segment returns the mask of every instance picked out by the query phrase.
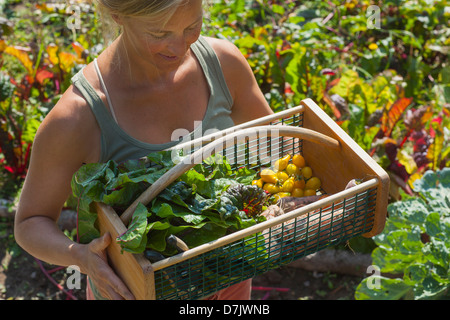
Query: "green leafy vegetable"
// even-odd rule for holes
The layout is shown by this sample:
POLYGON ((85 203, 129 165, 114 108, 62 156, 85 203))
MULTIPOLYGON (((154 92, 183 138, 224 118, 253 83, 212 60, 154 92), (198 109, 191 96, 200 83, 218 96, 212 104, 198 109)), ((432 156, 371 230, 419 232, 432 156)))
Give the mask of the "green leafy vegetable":
POLYGON ((222 196, 222 200, 225 201, 229 200, 230 205, 235 206, 238 210, 242 210, 248 215, 246 216, 252 217, 262 212, 264 206, 267 202, 268 194, 260 188, 256 186, 252 185, 248 185, 236 184, 227 189, 222 196))
POLYGON ((416 180, 414 184, 414 191, 419 192, 420 198, 411 198, 396 202, 388 206, 389 217, 384 231, 373 239, 378 246, 372 253, 373 265, 379 266, 381 273, 402 275, 402 277, 393 279, 378 275, 373 275, 363 280, 358 287, 355 294, 356 299, 441 299, 450 297, 450 167, 437 172, 427 171, 421 180, 416 180), (370 285, 377 282, 378 286, 370 285))
MULTIPOLYGON (((133 214, 128 230, 117 239, 124 250, 138 254, 148 248, 169 256, 176 253, 174 249, 166 245, 166 238, 170 235, 177 235, 191 248, 217 239, 229 233, 246 228, 264 220, 264 217, 257 217, 255 212, 262 209, 264 196, 251 190, 250 182, 256 177, 256 172, 245 168, 233 169, 224 157, 213 156, 186 172, 164 190, 147 206, 140 204, 133 214), (243 191, 242 199, 238 199, 235 191, 232 196, 226 191, 230 188, 243 191), (255 197, 256 201, 251 215, 247 215, 251 196, 255 197)), ((72 189, 79 202, 79 234, 81 242, 88 242, 99 235, 95 225, 96 214, 90 205, 95 201, 104 203, 114 208, 119 215, 149 186, 157 180, 174 165, 170 152, 164 151, 150 154, 145 161, 131 161, 121 164, 110 161, 104 164, 86 164, 72 178, 72 189)))
POLYGON ((133 214, 130 224, 126 232, 117 238, 117 242, 121 244, 125 248, 129 251, 136 252, 142 252, 145 250, 147 239, 147 235, 146 231, 147 227, 147 209, 143 204, 138 204, 134 213, 133 214))

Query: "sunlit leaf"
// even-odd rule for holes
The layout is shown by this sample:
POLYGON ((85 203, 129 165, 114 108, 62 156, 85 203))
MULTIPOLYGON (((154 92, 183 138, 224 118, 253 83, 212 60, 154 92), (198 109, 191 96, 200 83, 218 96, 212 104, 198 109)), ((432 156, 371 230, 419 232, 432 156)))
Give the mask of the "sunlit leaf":
POLYGON ((423 175, 420 173, 418 172, 414 172, 416 173, 411 174, 407 182, 410 188, 413 188, 414 184, 415 181, 421 179, 423 175))
POLYGON ((359 78, 358 73, 352 70, 347 70, 349 71, 345 71, 339 79, 339 81, 335 80, 336 85, 335 85, 329 90, 329 94, 337 94, 346 99, 348 99, 349 93, 350 88, 352 87, 359 82, 359 78))
POLYGON ((413 157, 403 150, 402 150, 397 153, 397 158, 399 162, 403 165, 408 173, 408 174, 412 174, 418 169, 417 166, 417 165, 413 157))
POLYGON ((403 279, 392 279, 380 276, 373 276, 364 279, 357 288, 355 295, 356 300, 397 300, 403 297, 407 293, 412 290, 412 287, 404 283, 403 279), (373 283, 378 284, 380 285, 373 285, 373 283))
POLYGON ((4 52, 5 48, 6 50, 7 45, 5 41, 6 40, 0 39, 0 52, 4 52))
POLYGON ((73 54, 65 52, 61 52, 60 55, 60 59, 61 67, 64 72, 68 73, 72 70, 71 69, 76 65, 74 64, 80 60, 73 54))
POLYGON ((78 42, 72 42, 72 47, 74 50, 78 58, 81 59, 83 58, 83 53, 84 53, 86 49, 78 42))
POLYGON ((429 145, 428 151, 426 156, 429 161, 430 159, 430 165, 431 169, 435 170, 439 168, 439 166, 441 158, 441 153, 443 148, 444 142, 444 135, 442 126, 437 122, 433 121, 431 125, 434 131, 434 137, 433 141, 430 146, 429 145))
POLYGON ((401 98, 396 101, 390 108, 388 112, 383 114, 382 120, 381 129, 384 133, 385 136, 390 136, 395 125, 399 120, 404 112, 412 102, 414 100, 411 98, 401 98))
POLYGON ((323 96, 323 98, 324 100, 331 109, 333 113, 337 120, 341 118, 341 113, 334 102, 331 98, 326 92, 323 96))
POLYGON ((378 247, 372 251, 372 263, 379 267, 381 273, 400 274, 401 278, 391 279, 380 277, 375 274, 363 280, 357 288, 355 294, 355 299, 383 299, 388 300, 411 299, 442 299, 450 287, 450 282, 448 276, 448 269, 450 258, 449 238, 450 234, 450 202, 448 201, 450 193, 450 167, 436 172, 429 170, 413 183, 414 189, 420 196, 408 198, 388 204, 388 218, 383 232, 373 238, 378 247))
POLYGON ((51 13, 55 11, 55 7, 51 5, 49 5, 45 3, 41 4, 36 4, 35 7, 40 10, 47 13, 51 13))
POLYGON ((54 74, 51 72, 47 70, 43 69, 39 69, 36 74, 36 79, 41 85, 44 84, 45 80, 53 78, 54 74))
POLYGON ((46 49, 50 63, 54 65, 58 65, 59 64, 58 53, 59 48, 55 45, 48 45, 46 49))
POLYGON ((75 55, 67 52, 61 51, 60 50, 55 44, 47 46, 47 51, 49 60, 53 65, 58 66, 63 71, 67 73, 72 69, 76 62, 79 62, 80 59, 75 55))
POLYGON ((26 48, 19 47, 13 46, 7 46, 3 41, 3 44, 1 44, 1 49, 4 49, 3 52, 11 55, 17 58, 22 64, 25 68, 28 74, 32 74, 33 72, 33 64, 28 54, 28 52, 26 52, 26 48))

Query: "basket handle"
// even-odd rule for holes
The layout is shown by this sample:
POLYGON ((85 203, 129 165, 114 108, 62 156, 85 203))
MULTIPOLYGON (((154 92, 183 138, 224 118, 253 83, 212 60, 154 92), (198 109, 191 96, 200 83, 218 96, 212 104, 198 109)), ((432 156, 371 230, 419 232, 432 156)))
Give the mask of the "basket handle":
POLYGON ((307 140, 324 146, 339 149, 340 145, 339 141, 318 132, 308 129, 300 127, 295 127, 283 125, 267 125, 248 128, 240 130, 230 133, 207 144, 194 152, 186 159, 177 164, 163 175, 137 198, 123 213, 120 217, 123 223, 127 226, 136 208, 139 203, 146 205, 151 202, 154 198, 168 186, 183 174, 196 165, 195 159, 204 159, 203 155, 210 155, 227 145, 230 141, 247 137, 253 137, 256 133, 259 137, 262 133, 264 137, 281 136, 287 136, 307 140))

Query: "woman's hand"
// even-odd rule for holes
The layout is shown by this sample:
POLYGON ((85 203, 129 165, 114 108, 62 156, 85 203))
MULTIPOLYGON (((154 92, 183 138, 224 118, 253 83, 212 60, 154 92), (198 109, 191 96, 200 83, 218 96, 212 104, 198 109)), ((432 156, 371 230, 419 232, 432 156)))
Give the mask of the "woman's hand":
POLYGON ((89 276, 92 282, 93 282, 97 289, 103 297, 112 300, 134 300, 135 298, 122 281, 114 272, 107 262, 106 249, 111 241, 111 237, 109 233, 106 233, 99 238, 95 239, 87 245, 84 245, 83 259, 85 265, 81 267, 81 271, 89 276))

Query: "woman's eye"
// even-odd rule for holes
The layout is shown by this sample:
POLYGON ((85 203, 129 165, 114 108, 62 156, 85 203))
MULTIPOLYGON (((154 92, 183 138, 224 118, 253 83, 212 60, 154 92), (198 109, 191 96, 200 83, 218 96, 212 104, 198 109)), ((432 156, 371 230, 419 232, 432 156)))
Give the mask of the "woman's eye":
POLYGON ((189 33, 193 32, 197 32, 199 30, 199 26, 195 26, 185 29, 185 32, 189 33))
POLYGON ((156 39, 157 40, 161 40, 167 37, 167 35, 165 34, 150 34, 152 38, 156 39))

